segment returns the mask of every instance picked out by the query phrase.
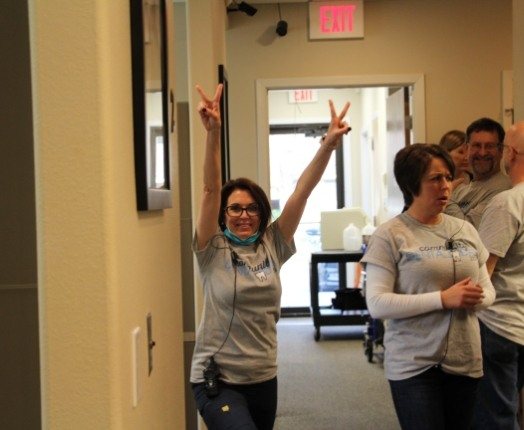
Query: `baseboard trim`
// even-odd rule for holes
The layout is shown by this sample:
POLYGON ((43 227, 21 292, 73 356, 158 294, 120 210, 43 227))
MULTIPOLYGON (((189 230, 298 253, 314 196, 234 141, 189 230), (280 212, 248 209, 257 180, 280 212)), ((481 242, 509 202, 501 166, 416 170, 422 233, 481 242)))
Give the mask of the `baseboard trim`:
POLYGON ((281 309, 281 317, 283 318, 290 317, 310 317, 311 315, 311 311, 309 307, 286 307, 281 309))

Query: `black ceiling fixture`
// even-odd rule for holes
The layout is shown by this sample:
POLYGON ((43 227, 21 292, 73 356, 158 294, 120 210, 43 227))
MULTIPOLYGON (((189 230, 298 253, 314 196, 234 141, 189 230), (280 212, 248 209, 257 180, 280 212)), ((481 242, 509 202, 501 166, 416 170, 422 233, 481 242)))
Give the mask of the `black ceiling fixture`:
POLYGON ((227 7, 227 12, 231 12, 240 11, 246 13, 247 15, 252 16, 256 14, 257 10, 256 8, 243 1, 237 3, 235 0, 233 0, 227 7))
POLYGON ((276 27, 276 33, 280 36, 282 37, 286 35, 288 30, 288 23, 284 20, 282 20, 281 15, 280 3, 278 3, 279 20, 276 27))

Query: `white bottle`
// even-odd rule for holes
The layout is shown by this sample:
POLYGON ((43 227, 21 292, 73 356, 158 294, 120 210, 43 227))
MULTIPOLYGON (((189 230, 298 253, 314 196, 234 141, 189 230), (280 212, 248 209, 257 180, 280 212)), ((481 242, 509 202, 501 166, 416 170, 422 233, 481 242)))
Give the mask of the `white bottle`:
POLYGON ((374 232, 376 229, 372 224, 368 223, 363 229, 362 231, 363 241, 366 246, 368 245, 370 237, 374 232))
POLYGON ((360 229, 351 223, 343 230, 343 244, 344 250, 351 251, 360 251, 362 246, 362 235, 360 229))

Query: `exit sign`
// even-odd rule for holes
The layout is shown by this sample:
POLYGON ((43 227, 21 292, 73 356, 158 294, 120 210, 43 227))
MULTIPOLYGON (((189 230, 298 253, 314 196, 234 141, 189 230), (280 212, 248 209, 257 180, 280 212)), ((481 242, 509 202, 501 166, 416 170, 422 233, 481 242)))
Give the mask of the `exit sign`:
POLYGON ((318 95, 317 90, 313 89, 297 89, 288 91, 288 99, 289 103, 293 104, 302 103, 312 103, 318 101, 318 95))
POLYGON ((364 25, 363 0, 345 1, 334 1, 313 1, 309 2, 309 35, 310 39, 333 39, 364 38, 364 25))

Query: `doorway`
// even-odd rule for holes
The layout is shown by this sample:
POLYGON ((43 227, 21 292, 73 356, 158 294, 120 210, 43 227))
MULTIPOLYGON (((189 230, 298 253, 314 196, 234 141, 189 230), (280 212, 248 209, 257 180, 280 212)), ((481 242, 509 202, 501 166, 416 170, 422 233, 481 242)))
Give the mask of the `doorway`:
MULTIPOLYGON (((326 124, 329 120, 328 99, 333 99, 337 110, 348 99, 352 105, 348 116, 353 130, 343 144, 344 153, 336 163, 334 156, 318 189, 320 198, 311 197, 295 237, 298 252, 282 269, 282 283, 283 287, 282 304, 283 312, 297 310, 303 311, 309 309, 310 302, 309 279, 309 268, 310 252, 320 251, 320 237, 314 233, 319 231, 320 211, 331 210, 342 207, 362 207, 376 225, 389 218, 387 208, 388 196, 386 167, 387 163, 387 148, 383 142, 387 134, 386 107, 388 95, 401 88, 398 84, 402 79, 382 79, 386 86, 359 86, 354 82, 346 86, 317 88, 315 98, 319 101, 316 113, 310 105, 293 104, 286 115, 281 102, 288 99, 287 93, 297 86, 275 88, 268 82, 257 82, 257 93, 258 113, 266 111, 265 121, 270 131, 267 139, 269 147, 259 146, 259 173, 268 172, 267 189, 271 190, 272 199, 283 205, 282 194, 273 199, 276 188, 288 187, 287 196, 291 191, 290 184, 284 185, 274 172, 283 170, 274 159, 285 159, 285 171, 292 171, 297 176, 311 159, 318 146, 319 131, 314 132, 319 123, 326 124), (335 186, 337 182, 342 184, 342 205, 337 200, 335 186), (278 132, 294 126, 296 130, 286 136, 278 132), (281 105, 275 109, 273 101, 280 92, 281 105), (266 155, 269 161, 264 167, 260 166, 266 155), (337 176, 336 164, 343 166, 337 176), (261 94, 265 94, 265 100, 259 104, 261 94), (311 130, 305 130, 309 122, 311 130), (282 147, 275 150, 275 144, 282 147), (330 180, 333 188, 329 189, 330 180)), ((404 92, 409 93, 410 106, 424 106, 417 94, 423 87, 423 78, 404 79, 404 92)), ((320 297, 321 305, 330 305, 334 290, 338 284, 338 271, 336 267, 325 267, 328 280, 334 281, 333 287, 320 297)), ((425 122, 417 120, 413 114, 413 135, 423 135, 425 122)), ((347 286, 353 286, 353 268, 347 268, 347 286)))

